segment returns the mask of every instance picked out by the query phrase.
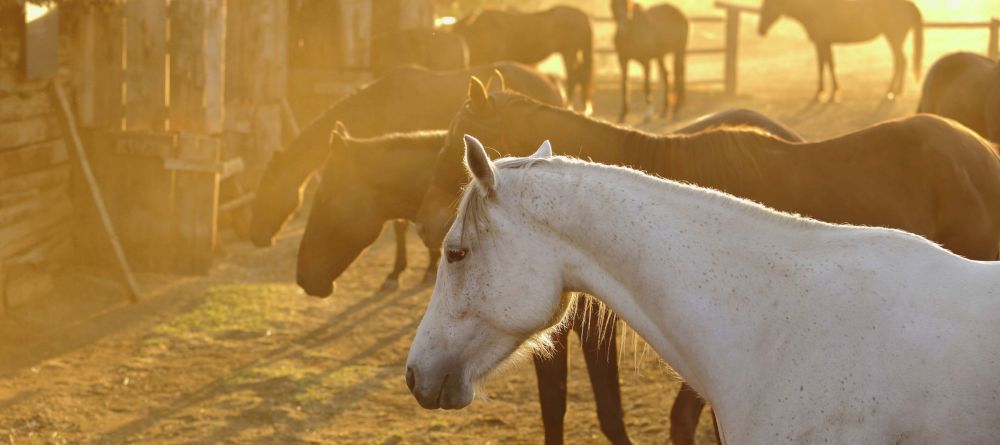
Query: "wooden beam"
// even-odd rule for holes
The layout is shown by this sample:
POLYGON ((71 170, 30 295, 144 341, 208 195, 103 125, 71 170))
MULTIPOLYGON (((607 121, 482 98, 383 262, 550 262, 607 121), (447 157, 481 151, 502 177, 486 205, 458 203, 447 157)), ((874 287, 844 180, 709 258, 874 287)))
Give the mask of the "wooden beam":
POLYGON ((76 122, 65 94, 57 80, 52 85, 68 130, 77 161, 88 186, 92 198, 96 206, 106 234, 112 246, 118 264, 122 271, 125 278, 131 302, 137 302, 140 294, 140 290, 126 258, 102 196, 96 179, 93 174, 76 126, 76 122))
POLYGON ((166 114, 166 29, 167 19, 165 0, 130 0, 125 3, 126 19, 126 53, 125 76, 126 81, 125 94, 125 129, 130 130, 161 131, 165 130, 166 114))

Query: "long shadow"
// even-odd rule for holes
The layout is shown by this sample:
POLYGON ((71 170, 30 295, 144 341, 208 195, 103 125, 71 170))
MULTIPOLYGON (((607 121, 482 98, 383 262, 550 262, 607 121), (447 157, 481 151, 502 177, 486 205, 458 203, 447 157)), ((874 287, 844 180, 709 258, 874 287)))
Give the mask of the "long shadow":
MULTIPOLYGON (((402 386, 402 368, 395 372, 388 369, 383 369, 373 375, 355 384, 330 394, 326 399, 333 403, 323 403, 320 409, 312 410, 313 414, 305 419, 296 419, 286 418, 283 428, 273 434, 284 436, 286 431, 304 431, 311 422, 322 420, 327 422, 331 417, 336 417, 349 410, 358 402, 365 399, 376 386, 376 383, 396 375, 402 386)), ((374 344, 356 353, 335 367, 317 376, 318 381, 342 369, 357 365, 363 360, 390 346, 416 329, 421 319, 416 317, 414 320, 379 338, 374 344)), ((230 422, 210 434, 188 442, 189 445, 195 445, 205 443, 218 443, 245 429, 230 422)), ((229 418, 234 420, 242 418, 245 414, 259 408, 259 404, 229 418)), ((252 385, 243 385, 236 390, 252 389, 252 385)), ((272 395, 258 392, 265 401, 272 395)), ((274 443, 275 437, 262 441, 266 443, 274 443)), ((256 386, 271 388, 257 383, 256 386)), ((289 438, 279 437, 284 441, 289 438)))
POLYGON ((261 355, 259 359, 248 362, 229 370, 226 376, 218 378, 187 394, 181 396, 174 402, 164 407, 153 410, 144 417, 125 424, 108 432, 90 443, 96 444, 111 443, 119 443, 151 426, 160 420, 199 403, 209 400, 222 392, 231 392, 233 387, 225 383, 230 376, 242 373, 259 366, 266 366, 300 353, 307 348, 316 347, 336 339, 360 324, 369 316, 383 309, 393 303, 425 290, 426 286, 420 286, 400 292, 392 293, 377 292, 371 296, 352 305, 336 315, 342 315, 349 312, 359 313, 367 307, 364 314, 347 323, 334 325, 328 324, 318 327, 294 340, 288 345, 281 346, 261 355))

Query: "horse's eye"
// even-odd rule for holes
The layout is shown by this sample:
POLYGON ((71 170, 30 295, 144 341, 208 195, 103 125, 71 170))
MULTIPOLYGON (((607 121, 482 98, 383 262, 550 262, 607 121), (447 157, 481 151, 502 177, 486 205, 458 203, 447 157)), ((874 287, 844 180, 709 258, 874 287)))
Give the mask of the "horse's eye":
POLYGON ((448 263, 452 263, 463 260, 466 256, 468 252, 468 249, 449 249, 446 253, 446 258, 448 263))

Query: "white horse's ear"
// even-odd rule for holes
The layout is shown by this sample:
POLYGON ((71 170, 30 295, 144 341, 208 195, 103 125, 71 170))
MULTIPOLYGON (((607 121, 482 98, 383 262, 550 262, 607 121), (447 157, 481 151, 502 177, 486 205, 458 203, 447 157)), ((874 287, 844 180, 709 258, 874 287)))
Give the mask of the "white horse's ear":
POLYGON ((474 137, 467 134, 464 136, 465 148, 465 159, 467 168, 479 185, 486 196, 490 196, 494 193, 496 186, 496 177, 494 165, 490 160, 483 145, 474 137))
POLYGON ((551 144, 549 140, 545 140, 537 150, 535 153, 530 156, 530 158, 541 159, 549 158, 553 156, 551 144))
POLYGON ((337 132, 344 136, 345 137, 350 137, 350 134, 347 128, 343 122, 338 120, 335 124, 334 129, 333 131, 337 132))

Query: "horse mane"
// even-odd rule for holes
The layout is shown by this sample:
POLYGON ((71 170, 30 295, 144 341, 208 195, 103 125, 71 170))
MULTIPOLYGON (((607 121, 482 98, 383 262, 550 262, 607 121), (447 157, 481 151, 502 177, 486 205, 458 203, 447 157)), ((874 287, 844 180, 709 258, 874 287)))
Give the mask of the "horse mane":
MULTIPOLYGON (((600 164, 568 156, 553 156, 549 158, 503 158, 493 162, 496 171, 523 169, 546 165, 567 166, 578 166, 588 169, 585 173, 604 172, 620 176, 635 177, 640 184, 656 187, 689 200, 704 201, 718 204, 727 211, 737 214, 741 214, 762 223, 775 225, 785 230, 820 230, 841 227, 862 228, 868 230, 871 235, 883 239, 888 236, 901 240, 905 238, 909 242, 917 240, 942 248, 937 244, 929 241, 918 235, 892 228, 871 227, 829 223, 798 214, 776 210, 754 201, 713 189, 677 181, 660 178, 626 166, 620 166, 600 164)), ((490 222, 485 210, 489 197, 478 187, 478 182, 473 180, 465 187, 458 215, 463 222, 463 239, 468 227, 467 221, 473 222, 473 228, 477 233, 490 227, 490 222)), ((503 178, 497 176, 497 188, 502 187, 503 178)))
POLYGON ((577 121, 581 126, 588 127, 619 130, 625 134, 626 155, 632 167, 649 172, 667 172, 679 167, 693 167, 701 169, 715 169, 722 165, 743 165, 749 167, 738 170, 737 174, 758 173, 756 154, 766 148, 789 143, 761 128, 750 125, 723 125, 706 128, 691 134, 670 133, 662 134, 652 133, 585 115, 575 111, 546 104, 517 92, 507 90, 492 92, 490 96, 496 107, 497 115, 501 116, 512 108, 524 107, 528 110, 518 115, 526 115, 537 112, 549 113, 577 121), (685 156, 689 150, 699 150, 698 162, 686 160, 685 156), (706 152, 713 153, 707 157, 706 152))

